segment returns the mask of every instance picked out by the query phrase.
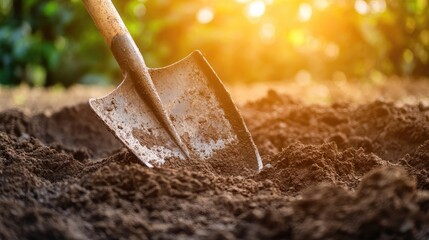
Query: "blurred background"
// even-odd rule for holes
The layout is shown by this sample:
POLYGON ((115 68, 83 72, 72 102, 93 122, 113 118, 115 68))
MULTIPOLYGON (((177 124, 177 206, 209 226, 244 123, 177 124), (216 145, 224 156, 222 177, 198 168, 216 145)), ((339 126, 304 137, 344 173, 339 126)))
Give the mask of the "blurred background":
MULTIPOLYGON (((113 0, 114 3, 143 54, 148 66, 153 67, 165 66, 181 59, 196 49, 201 50, 224 82, 231 83, 251 83, 267 81, 285 81, 295 78, 304 83, 312 78, 331 80, 377 81, 387 76, 396 76, 410 78, 423 78, 429 76, 429 0, 256 0, 113 0)), ((77 83, 102 85, 117 84, 122 78, 118 67, 80 0, 0 0, 0 85, 17 85, 23 83, 33 86, 70 86, 77 83)))

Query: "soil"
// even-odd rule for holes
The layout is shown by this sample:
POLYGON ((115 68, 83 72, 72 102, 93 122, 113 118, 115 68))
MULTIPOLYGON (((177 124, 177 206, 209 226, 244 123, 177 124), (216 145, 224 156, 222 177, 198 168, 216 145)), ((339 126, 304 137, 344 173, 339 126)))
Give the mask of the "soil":
POLYGON ((429 239, 429 108, 423 104, 397 106, 391 102, 375 101, 367 104, 337 103, 325 106, 305 104, 271 90, 263 99, 242 106, 241 111, 262 155, 264 167, 260 174, 235 171, 232 175, 226 170, 234 160, 222 155, 218 162, 190 161, 176 161, 154 169, 147 168, 116 140, 92 112, 86 103, 63 108, 53 113, 47 112, 28 115, 17 109, 6 110, 0 113, 0 239, 429 239))

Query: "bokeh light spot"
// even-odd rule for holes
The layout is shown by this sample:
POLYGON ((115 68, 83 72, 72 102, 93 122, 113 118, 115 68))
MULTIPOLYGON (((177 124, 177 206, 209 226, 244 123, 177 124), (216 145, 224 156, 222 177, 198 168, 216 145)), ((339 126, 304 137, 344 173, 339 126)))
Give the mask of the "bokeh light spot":
POLYGON ((295 81, 301 86, 306 86, 310 84, 312 80, 312 75, 306 70, 301 70, 297 72, 295 76, 295 81))
POLYGON ((199 10, 196 17, 197 17, 198 22, 205 24, 209 23, 213 20, 214 16, 213 10, 211 8, 207 7, 206 7, 199 10))
POLYGON ((299 7, 299 19, 304 22, 310 20, 312 16, 312 8, 310 4, 306 3, 301 3, 299 7))
POLYGON ((9 12, 12 7, 12 1, 10 0, 1 0, 0 3, 0 14, 5 14, 9 12))
POLYGON ((383 13, 386 9, 386 4, 385 0, 371 0, 369 3, 370 8, 372 13, 383 13))
POLYGON ((333 43, 330 43, 326 45, 325 49, 325 53, 327 57, 334 59, 338 57, 340 50, 337 44, 333 43))
POLYGON ((331 5, 331 1, 329 0, 314 0, 314 3, 313 1, 315 8, 316 8, 320 10, 323 10, 327 8, 331 5))
POLYGON ((266 7, 265 3, 263 1, 259 1, 259 0, 257 1, 252 1, 248 6, 247 11, 247 15, 252 18, 255 18, 260 17, 265 13, 266 7))
POLYGON ((142 3, 140 3, 136 5, 133 10, 134 14, 137 18, 142 18, 146 13, 146 8, 144 4, 142 3))
POLYGON ((414 56, 413 52, 409 49, 406 49, 403 53, 403 58, 406 63, 410 63, 413 62, 414 56))
POLYGON ((429 46, 429 30, 423 30, 420 34, 420 39, 423 44, 427 46, 429 46))
POLYGON ((262 25, 260 33, 262 39, 265 40, 269 40, 267 41, 274 39, 275 35, 275 30, 276 30, 274 25, 269 23, 265 23, 267 24, 262 25))
POLYGON ((299 29, 293 29, 295 30, 291 30, 288 34, 288 40, 290 43, 296 47, 302 46, 306 41, 307 36, 305 32, 303 30, 299 29))
POLYGON ((369 11, 369 5, 363 0, 356 0, 354 6, 355 9, 357 13, 362 14, 360 15, 364 15, 367 14, 369 11))

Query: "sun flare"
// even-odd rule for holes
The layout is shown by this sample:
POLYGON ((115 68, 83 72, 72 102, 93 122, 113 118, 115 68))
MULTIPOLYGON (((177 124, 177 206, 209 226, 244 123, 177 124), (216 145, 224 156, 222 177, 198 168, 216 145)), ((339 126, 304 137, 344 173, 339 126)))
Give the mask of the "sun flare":
POLYGON ((257 0, 259 1, 252 1, 248 6, 247 11, 247 15, 251 18, 256 18, 260 17, 265 14, 266 7, 265 3, 263 1, 257 0))
POLYGON ((201 9, 197 12, 197 13, 196 17, 199 23, 205 24, 209 23, 213 20, 214 16, 214 14, 213 10, 209 7, 205 7, 201 9))

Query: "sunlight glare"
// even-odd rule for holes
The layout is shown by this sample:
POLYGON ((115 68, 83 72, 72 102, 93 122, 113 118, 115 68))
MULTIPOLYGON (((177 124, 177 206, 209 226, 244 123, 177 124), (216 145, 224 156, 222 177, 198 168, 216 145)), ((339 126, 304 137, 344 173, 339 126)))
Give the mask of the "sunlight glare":
POLYGON ((248 6, 247 11, 247 15, 252 18, 257 18, 262 16, 265 12, 266 5, 265 4, 263 1, 258 0, 256 1, 252 1, 248 6))
POLYGON ((301 3, 299 7, 299 19, 304 22, 305 22, 311 19, 312 15, 312 8, 310 4, 306 3, 301 3))
POLYGON ((364 15, 368 13, 369 11, 369 5, 363 0, 356 0, 354 6, 354 7, 356 11, 357 12, 362 15, 364 15))
POLYGON ((213 19, 214 15, 213 10, 209 7, 204 7, 198 11, 197 16, 196 16, 199 23, 205 24, 210 23, 213 19))

